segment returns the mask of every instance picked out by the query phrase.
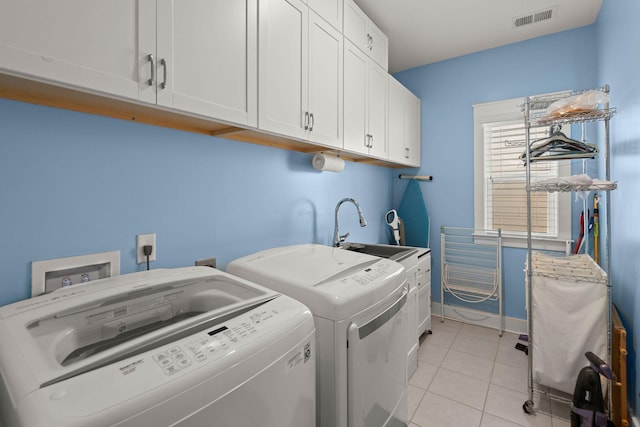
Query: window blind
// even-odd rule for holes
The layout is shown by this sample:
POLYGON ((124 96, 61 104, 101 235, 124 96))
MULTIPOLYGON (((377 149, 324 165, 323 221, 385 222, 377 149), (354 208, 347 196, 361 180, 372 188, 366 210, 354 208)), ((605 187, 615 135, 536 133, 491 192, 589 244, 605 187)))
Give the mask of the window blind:
MULTIPOLYGON (((483 124, 485 154, 484 158, 485 202, 485 216, 486 228, 494 230, 498 229, 515 234, 526 234, 527 222, 526 168, 520 157, 525 148, 526 131, 523 120, 487 123, 483 124)), ((532 233, 542 237, 557 237, 558 211, 557 195, 553 193, 531 192, 531 221, 532 233)), ((531 165, 531 180, 533 181, 557 177, 559 168, 557 162, 536 162, 531 165)), ((549 128, 531 128, 530 133, 530 141, 548 137, 549 128)))

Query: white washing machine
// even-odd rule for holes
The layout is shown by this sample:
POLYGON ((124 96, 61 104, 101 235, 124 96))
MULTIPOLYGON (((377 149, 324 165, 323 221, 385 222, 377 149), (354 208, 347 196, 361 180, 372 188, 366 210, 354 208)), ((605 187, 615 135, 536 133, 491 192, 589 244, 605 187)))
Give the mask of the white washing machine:
POLYGON ((207 267, 191 267, 130 274, 60 289, 52 293, 0 308, 0 420, 5 427, 152 426, 200 427, 205 426, 315 426, 315 332, 313 318, 308 308, 299 302, 271 290, 207 267))
POLYGON ((297 299, 309 307, 314 315, 318 343, 317 382, 317 414, 319 427, 359 427, 406 426, 408 422, 406 361, 408 321, 406 307, 408 289, 403 266, 393 261, 333 247, 308 244, 266 250, 231 262, 227 268, 227 272, 252 280, 297 299))

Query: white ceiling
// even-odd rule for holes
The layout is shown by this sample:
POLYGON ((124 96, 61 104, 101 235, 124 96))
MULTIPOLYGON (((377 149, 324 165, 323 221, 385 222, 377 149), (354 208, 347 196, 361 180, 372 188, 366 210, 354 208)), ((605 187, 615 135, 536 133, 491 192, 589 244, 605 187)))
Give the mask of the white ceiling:
POLYGON ((589 25, 595 22, 603 0, 383 0, 354 0, 389 38, 389 72, 395 72, 536 37, 589 25), (552 18, 520 27, 514 27, 514 18, 527 15, 553 8, 552 18))

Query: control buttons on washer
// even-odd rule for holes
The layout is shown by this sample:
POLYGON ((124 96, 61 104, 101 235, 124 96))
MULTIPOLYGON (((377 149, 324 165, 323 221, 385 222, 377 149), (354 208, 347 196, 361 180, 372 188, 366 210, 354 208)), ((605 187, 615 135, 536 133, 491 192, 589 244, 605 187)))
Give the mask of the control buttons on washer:
POLYGON ((262 314, 260 313, 256 313, 251 316, 251 318, 253 323, 257 325, 263 324, 262 323, 262 314))
POLYGON ((238 320, 225 325, 210 336, 196 338, 192 341, 184 344, 185 350, 176 345, 153 356, 157 364, 162 368, 166 375, 172 375, 194 363, 202 363, 210 357, 214 358, 223 357, 234 344, 241 342, 257 333, 265 321, 273 317, 278 312, 264 310, 259 312, 253 312, 238 320))
POLYGON ((166 375, 172 375, 180 370, 190 366, 191 362, 188 356, 184 353, 180 347, 173 347, 165 351, 154 355, 153 358, 160 367, 162 368, 166 375))
POLYGON ((163 368, 165 374, 170 375, 171 375, 177 372, 178 370, 178 368, 174 365, 173 364, 163 368))

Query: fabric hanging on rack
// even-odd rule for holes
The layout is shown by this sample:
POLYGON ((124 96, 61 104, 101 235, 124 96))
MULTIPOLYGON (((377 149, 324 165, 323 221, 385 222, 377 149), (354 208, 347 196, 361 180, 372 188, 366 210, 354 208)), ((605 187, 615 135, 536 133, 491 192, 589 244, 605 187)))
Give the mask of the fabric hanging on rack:
MULTIPOLYGON (((593 144, 582 142, 569 138, 559 130, 556 130, 548 137, 533 141, 530 145, 530 158, 537 158, 541 157, 550 158, 559 158, 577 155, 581 157, 594 157, 598 152, 598 147, 593 144)), ((520 157, 521 160, 526 160, 526 150, 520 157)))

